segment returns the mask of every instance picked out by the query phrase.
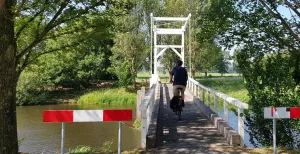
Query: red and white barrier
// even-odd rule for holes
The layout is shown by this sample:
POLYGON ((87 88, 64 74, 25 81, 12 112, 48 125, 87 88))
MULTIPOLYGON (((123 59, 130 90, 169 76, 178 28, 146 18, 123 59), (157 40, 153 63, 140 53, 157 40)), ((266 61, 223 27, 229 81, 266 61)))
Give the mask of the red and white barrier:
POLYGON ((267 119, 273 119, 273 153, 276 154, 276 119, 287 119, 291 118, 292 119, 296 119, 300 118, 300 107, 268 107, 264 108, 264 118, 267 119))
POLYGON ((132 110, 45 110, 47 111, 43 111, 43 122, 100 122, 125 121, 132 121, 132 110))
POLYGON ((264 118, 267 119, 274 119, 289 118, 296 119, 300 118, 300 107, 266 107, 268 108, 264 108, 264 118))
POLYGON ((61 154, 65 153, 64 152, 64 138, 65 126, 65 122, 110 122, 119 121, 118 150, 118 154, 122 153, 121 152, 122 129, 121 121, 132 121, 132 110, 46 110, 44 111, 43 112, 43 122, 60 122, 62 123, 62 127, 61 150, 61 154))

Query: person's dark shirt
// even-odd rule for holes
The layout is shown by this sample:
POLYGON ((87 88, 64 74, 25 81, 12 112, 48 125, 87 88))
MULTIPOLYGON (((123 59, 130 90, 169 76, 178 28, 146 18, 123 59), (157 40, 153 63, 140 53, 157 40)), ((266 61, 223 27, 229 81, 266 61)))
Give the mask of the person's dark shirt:
POLYGON ((172 77, 173 75, 174 77, 173 85, 181 85, 186 86, 188 77, 187 72, 185 68, 180 66, 176 66, 178 67, 174 67, 171 73, 172 77))

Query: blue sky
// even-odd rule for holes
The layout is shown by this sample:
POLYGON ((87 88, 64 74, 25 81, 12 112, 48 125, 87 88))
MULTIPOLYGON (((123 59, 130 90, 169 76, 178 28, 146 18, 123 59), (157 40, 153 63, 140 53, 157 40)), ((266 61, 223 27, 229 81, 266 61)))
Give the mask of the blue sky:
POLYGON ((278 10, 283 16, 284 17, 288 18, 289 20, 291 18, 291 14, 289 9, 283 6, 279 6, 278 9, 278 10))

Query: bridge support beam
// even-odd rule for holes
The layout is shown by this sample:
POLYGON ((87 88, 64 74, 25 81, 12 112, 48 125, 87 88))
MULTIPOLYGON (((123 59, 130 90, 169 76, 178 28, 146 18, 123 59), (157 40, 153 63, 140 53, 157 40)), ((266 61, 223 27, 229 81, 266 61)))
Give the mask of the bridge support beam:
MULTIPOLYGON (((151 56, 150 68, 152 68, 152 53, 153 51, 154 52, 153 56, 154 66, 154 70, 153 74, 158 75, 158 69, 157 71, 158 63, 158 58, 163 55, 163 52, 169 48, 171 48, 179 57, 182 60, 183 64, 182 66, 184 67, 185 65, 184 52, 185 40, 184 38, 185 30, 188 24, 190 28, 190 26, 189 22, 191 17, 191 14, 187 15, 189 16, 184 18, 180 17, 179 18, 175 17, 153 17, 153 16, 152 12, 150 15, 151 21, 151 52, 150 56, 151 56), (181 35, 181 44, 179 45, 158 45, 157 42, 157 35, 181 35), (168 22, 171 21, 175 21, 180 22, 184 21, 185 23, 181 27, 180 29, 168 28, 164 28, 156 27, 159 25, 155 25, 156 22, 160 22, 162 21, 168 22), (154 46, 154 50, 152 51, 152 33, 154 33, 154 39, 153 37, 154 42, 153 44, 154 46), (179 48, 181 50, 180 55, 175 48, 179 48), (161 48, 162 50, 159 54, 158 52, 161 48)), ((152 74, 152 69, 151 72, 152 74)))

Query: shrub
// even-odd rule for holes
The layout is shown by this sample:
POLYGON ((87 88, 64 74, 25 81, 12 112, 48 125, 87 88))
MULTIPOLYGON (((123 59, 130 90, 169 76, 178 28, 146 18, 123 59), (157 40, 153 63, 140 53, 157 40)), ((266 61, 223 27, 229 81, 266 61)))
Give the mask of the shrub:
POLYGON ((135 120, 133 126, 139 129, 141 129, 142 128, 141 121, 135 120))
POLYGON ((77 146, 77 147, 73 149, 69 149, 69 153, 72 154, 86 154, 103 153, 113 153, 112 147, 113 141, 105 141, 102 146, 99 150, 97 149, 95 149, 89 146, 81 146, 83 145, 77 146))
POLYGON ((40 78, 38 73, 30 72, 23 72, 20 76, 17 87, 17 105, 32 105, 41 104, 45 102, 46 102, 48 94, 47 93, 43 88, 44 84, 42 80, 40 78))
POLYGON ((76 148, 72 149, 69 150, 69 153, 72 154, 83 154, 92 153, 96 151, 91 148, 92 147, 86 146, 77 146, 76 148))

